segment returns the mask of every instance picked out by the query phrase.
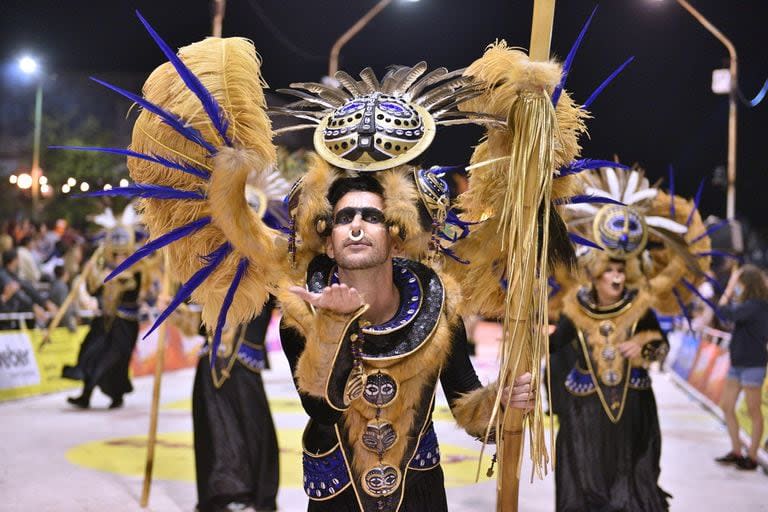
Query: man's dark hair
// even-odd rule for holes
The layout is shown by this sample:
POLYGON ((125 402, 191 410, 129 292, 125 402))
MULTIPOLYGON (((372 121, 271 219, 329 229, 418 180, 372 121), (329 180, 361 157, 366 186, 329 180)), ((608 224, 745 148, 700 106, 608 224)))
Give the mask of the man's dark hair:
POLYGON ((7 250, 2 253, 2 267, 6 267, 12 262, 18 258, 17 250, 13 248, 8 250, 7 250))
POLYGON ((383 187, 372 175, 365 174, 355 177, 338 178, 331 186, 327 195, 327 199, 333 208, 343 196, 350 192, 357 191, 374 193, 383 197, 384 193, 383 187))
POLYGON ((65 267, 62 265, 56 265, 54 269, 54 275, 56 279, 61 279, 65 272, 65 267))
POLYGON ((31 242, 32 238, 30 236, 26 235, 27 236, 22 237, 19 243, 19 246, 23 247, 27 247, 31 242))

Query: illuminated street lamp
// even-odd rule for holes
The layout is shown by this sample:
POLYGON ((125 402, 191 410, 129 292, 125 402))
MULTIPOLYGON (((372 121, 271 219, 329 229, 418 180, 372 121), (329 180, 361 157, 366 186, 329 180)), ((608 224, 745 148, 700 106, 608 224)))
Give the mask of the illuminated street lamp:
POLYGON ((119 186, 122 187, 126 187, 129 185, 129 181, 126 179, 124 178, 119 181, 119 186))
POLYGON ((14 174, 13 174, 9 176, 9 180, 10 184, 15 185, 17 184, 18 177, 14 174))
POLYGON ((27 173, 21 173, 17 179, 17 185, 20 189, 25 190, 30 189, 33 185, 33 179, 31 175, 27 173))
POLYGON ((67 179, 67 184, 70 188, 75 186, 77 182, 74 178, 71 177, 67 179))
POLYGON ((88 183, 86 182, 82 182, 80 185, 80 189, 82 192, 86 192, 88 191, 90 187, 88 183))
MULTIPOLYGON (((38 76, 35 103, 34 131, 33 154, 33 158, 31 172, 32 183, 31 183, 33 207, 33 215, 37 213, 39 196, 40 178, 42 173, 39 160, 41 129, 42 105, 43 96, 42 81, 42 77, 38 76)), ((31 76, 40 75, 40 67, 37 61, 30 56, 23 56, 18 61, 18 67, 23 74, 31 76)))
POLYGON ((71 191, 71 187, 70 185, 65 183, 66 184, 63 184, 61 188, 62 192, 62 193, 66 194, 70 192, 71 191))

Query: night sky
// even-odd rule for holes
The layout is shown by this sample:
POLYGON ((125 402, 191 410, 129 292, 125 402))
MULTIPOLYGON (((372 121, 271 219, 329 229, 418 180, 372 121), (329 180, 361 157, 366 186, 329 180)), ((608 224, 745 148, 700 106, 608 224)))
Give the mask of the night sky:
MULTIPOLYGON (((725 190, 710 183, 715 167, 726 164, 728 100, 710 91, 712 69, 728 66, 726 49, 673 0, 604 0, 578 55, 567 87, 578 101, 584 101, 595 87, 625 59, 633 54, 637 59, 592 106, 593 118, 588 124, 591 139, 584 141, 584 157, 611 158, 617 153, 625 164, 640 163, 652 179, 666 177, 669 164, 677 170, 677 192, 692 196, 702 178, 708 181, 701 206, 704 214, 725 214, 725 190)), ((23 50, 41 55, 47 72, 95 74, 122 71, 148 73, 164 59, 132 12, 138 8, 173 48, 199 40, 210 33, 210 3, 206 0, 69 0, 65 1, 1 0, 0 5, 0 60, 7 65, 23 50)), ((422 0, 415 4, 396 0, 342 50, 341 68, 353 74, 370 65, 381 75, 389 64, 411 64, 425 59, 432 67, 462 68, 481 55, 485 45, 503 37, 513 46, 528 47, 532 0, 422 0)), ((293 1, 289 0, 228 0, 223 35, 242 36, 253 40, 264 61, 263 73, 272 88, 286 87, 292 81, 318 81, 327 70, 327 55, 336 38, 376 3, 372 0, 293 1)), ((750 99, 768 76, 765 0, 689 0, 735 42, 740 62, 740 87, 750 99)), ((763 227, 768 185, 768 166, 764 155, 768 122, 768 100, 754 109, 739 107, 737 214, 763 227)), ((554 54, 563 58, 596 3, 585 0, 559 0, 552 46, 554 54)), ((475 128, 444 128, 427 156, 430 164, 454 164, 466 162, 480 132, 475 128)), ((109 94, 94 84, 93 95, 109 94)))

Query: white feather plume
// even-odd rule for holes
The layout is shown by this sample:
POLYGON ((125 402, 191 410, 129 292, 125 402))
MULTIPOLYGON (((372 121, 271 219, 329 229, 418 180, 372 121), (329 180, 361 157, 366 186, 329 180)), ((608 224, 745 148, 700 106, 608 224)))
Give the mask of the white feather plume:
POLYGON ((610 197, 618 201, 621 201, 621 189, 618 178, 614 169, 612 168, 605 168, 606 172, 606 180, 609 187, 610 197))
POLYGON ((639 172, 635 171, 631 171, 624 191, 623 198, 623 202, 627 203, 628 199, 637 191, 637 187, 639 182, 639 172))
POLYGON ((645 218, 647 225, 655 227, 660 228, 679 234, 683 234, 687 233, 688 229, 685 225, 676 222, 664 217, 654 216, 648 216, 645 218))
POLYGON ((625 204, 630 205, 635 204, 644 200, 649 199, 655 198, 658 194, 658 189, 648 188, 639 191, 633 194, 629 197, 624 200, 625 204))

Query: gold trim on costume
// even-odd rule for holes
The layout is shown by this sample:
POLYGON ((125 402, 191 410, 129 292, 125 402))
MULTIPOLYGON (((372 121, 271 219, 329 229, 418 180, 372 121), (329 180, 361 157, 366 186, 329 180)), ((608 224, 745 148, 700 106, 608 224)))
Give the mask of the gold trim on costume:
POLYGON ((589 351, 582 330, 577 328, 577 332, 589 371, 590 376, 597 391, 598 396, 605 411, 610 421, 615 424, 619 422, 622 416, 626 402, 626 398, 629 385, 629 381, 631 366, 627 360, 624 381, 624 387, 619 412, 614 416, 611 408, 607 402, 603 393, 602 389, 597 381, 597 377, 594 371, 589 351))

